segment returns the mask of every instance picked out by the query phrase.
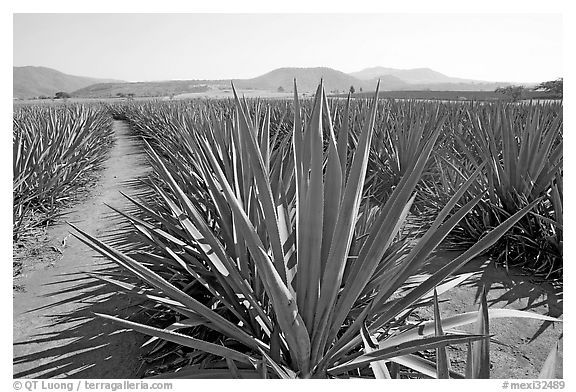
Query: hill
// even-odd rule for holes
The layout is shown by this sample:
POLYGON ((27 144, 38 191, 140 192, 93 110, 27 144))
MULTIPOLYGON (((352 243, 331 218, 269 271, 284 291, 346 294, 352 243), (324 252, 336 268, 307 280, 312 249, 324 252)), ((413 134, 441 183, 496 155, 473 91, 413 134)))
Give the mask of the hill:
POLYGON ((118 82, 117 80, 103 79, 69 75, 53 69, 45 67, 25 66, 21 67, 13 67, 13 98, 30 98, 44 96, 53 97, 57 91, 72 92, 82 88, 96 83, 111 82, 118 82))
POLYGON ((377 66, 379 67, 372 67, 364 69, 360 71, 354 72, 348 74, 360 80, 367 80, 376 79, 381 76, 386 75, 390 75, 395 72, 400 71, 400 69, 383 67, 377 66))
POLYGON ((367 68, 361 71, 350 73, 350 75, 362 80, 366 80, 375 79, 384 76, 394 76, 406 83, 411 84, 431 84, 454 83, 470 83, 475 84, 484 82, 475 80, 451 77, 436 71, 429 68, 400 69, 381 67, 374 67, 372 68, 367 68))
POLYGON ((359 88, 368 86, 375 87, 375 83, 364 82, 348 74, 331 68, 323 67, 317 67, 315 68, 279 68, 258 77, 252 79, 238 80, 233 82, 240 87, 271 90, 274 91, 281 87, 286 91, 293 91, 293 80, 297 79, 297 87, 299 92, 312 92, 316 90, 319 82, 322 78, 326 91, 348 91, 352 85, 357 91, 359 88))

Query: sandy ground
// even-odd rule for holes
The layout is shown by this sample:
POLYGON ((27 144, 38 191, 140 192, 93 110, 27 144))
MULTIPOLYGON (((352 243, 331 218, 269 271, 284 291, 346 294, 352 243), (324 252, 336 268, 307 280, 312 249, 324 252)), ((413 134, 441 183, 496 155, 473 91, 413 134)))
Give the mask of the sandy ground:
MULTIPOLYGON (((48 229, 47 238, 52 254, 48 263, 45 258, 29 258, 24 261, 22 273, 15 281, 18 290, 14 292, 13 305, 13 349, 14 377, 134 378, 142 373, 139 348, 145 337, 128 331, 115 332, 119 328, 93 316, 94 311, 127 317, 139 308, 125 296, 111 295, 102 282, 85 274, 112 268, 110 264, 77 239, 69 235, 70 227, 63 223, 48 229)), ((99 238, 111 236, 121 228, 120 221, 104 203, 121 208, 127 204, 120 191, 130 194, 134 192, 134 179, 144 174, 147 169, 138 142, 129 136, 127 126, 120 122, 115 122, 114 126, 117 140, 101 174, 100 180, 88 198, 68 211, 63 219, 74 224, 99 238)))
MULTIPOLYGON (((481 258, 471 262, 459 272, 482 271, 459 286, 439 296, 441 317, 445 317, 478 310, 480 294, 484 286, 487 291, 487 303, 490 308, 502 308, 523 310, 562 319, 563 315, 563 296, 562 287, 555 286, 548 282, 539 281, 517 270, 507 270, 481 258)), ((515 318, 498 318, 489 321, 490 334, 494 336, 490 347, 491 369, 491 378, 505 379, 538 378, 541 368, 549 353, 563 333, 563 322, 552 323, 533 319, 515 318)), ((452 369, 461 373, 465 373, 466 353, 466 345, 462 345, 448 348, 452 369)), ((459 253, 455 252, 439 252, 428 268, 431 271, 438 268, 449 259, 453 259, 459 253)), ((433 320, 433 308, 418 310, 417 315, 423 320, 433 320)), ((562 378, 562 343, 556 377, 562 378)), ((460 329, 474 334, 474 327, 460 327, 460 329)))

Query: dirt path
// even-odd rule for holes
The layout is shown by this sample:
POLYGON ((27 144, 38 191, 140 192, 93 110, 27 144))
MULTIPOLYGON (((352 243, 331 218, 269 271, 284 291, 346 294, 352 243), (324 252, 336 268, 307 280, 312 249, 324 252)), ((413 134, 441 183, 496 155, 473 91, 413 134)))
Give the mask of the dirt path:
MULTIPOLYGON (((115 314, 125 317, 134 312, 137 307, 127 296, 111 295, 102 282, 88 276, 85 272, 96 272, 111 268, 111 264, 96 255, 93 251, 69 234, 69 226, 60 224, 48 229, 48 236, 58 257, 51 263, 29 260, 24 263, 22 274, 16 282, 22 288, 21 292, 15 292, 13 300, 13 339, 14 377, 135 378, 142 373, 139 348, 146 337, 129 331, 115 332, 118 328, 92 316, 92 312, 115 314), (64 245, 60 242, 66 238, 64 245)), ((120 221, 104 203, 123 209, 127 201, 120 193, 134 194, 134 179, 146 174, 147 168, 139 143, 129 135, 127 125, 115 120, 114 125, 117 140, 101 174, 100 182, 91 192, 89 198, 68 211, 64 219, 100 238, 106 238, 121 228, 120 221)))

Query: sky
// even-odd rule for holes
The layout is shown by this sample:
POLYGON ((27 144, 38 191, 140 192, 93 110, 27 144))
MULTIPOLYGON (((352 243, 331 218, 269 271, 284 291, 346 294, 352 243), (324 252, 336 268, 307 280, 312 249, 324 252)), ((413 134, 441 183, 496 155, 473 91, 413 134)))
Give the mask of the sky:
POLYGON ((375 66, 406 68, 428 67, 450 76, 492 81, 537 82, 562 77, 562 15, 549 13, 527 14, 252 14, 15 14, 13 18, 13 66, 33 65, 51 67, 67 74, 134 81, 185 79, 223 79, 255 77, 280 67, 305 67, 326 66, 345 72, 352 72, 375 66))

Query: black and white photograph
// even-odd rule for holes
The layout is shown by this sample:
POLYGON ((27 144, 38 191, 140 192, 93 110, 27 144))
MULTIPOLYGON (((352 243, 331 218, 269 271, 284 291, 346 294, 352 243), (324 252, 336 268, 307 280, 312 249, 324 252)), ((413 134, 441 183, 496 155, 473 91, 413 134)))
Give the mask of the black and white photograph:
MULTIPOLYGON (((393 389, 570 389, 564 353, 564 185, 563 86, 567 50, 566 17, 558 2, 523 9, 521 4, 468 11, 461 6, 374 7, 358 4, 282 8, 222 7, 218 10, 153 6, 86 7, 12 7, 12 102, 6 105, 12 126, 12 338, 12 385, 12 390, 191 390, 202 380, 261 379, 388 379, 393 389)), ((363 388, 387 388, 362 381, 363 388)), ((260 384, 237 384, 252 390, 260 384)), ((329 384, 349 390, 352 384, 329 384)))

